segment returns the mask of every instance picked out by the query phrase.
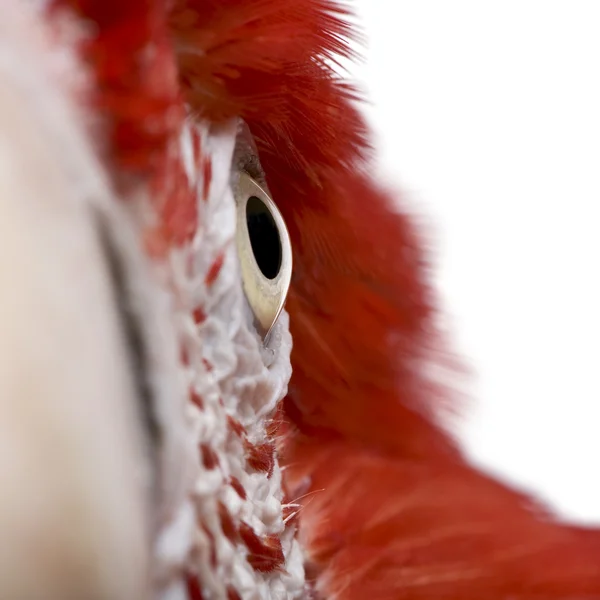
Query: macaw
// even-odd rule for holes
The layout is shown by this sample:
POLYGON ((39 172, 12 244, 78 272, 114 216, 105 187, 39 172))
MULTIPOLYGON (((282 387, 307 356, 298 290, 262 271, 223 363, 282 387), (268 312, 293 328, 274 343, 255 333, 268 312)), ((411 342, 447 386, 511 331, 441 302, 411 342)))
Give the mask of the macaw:
POLYGON ((563 523, 543 504, 472 466, 445 423, 458 401, 445 375, 460 367, 437 323, 437 302, 423 237, 414 219, 374 177, 371 138, 360 109, 361 94, 339 73, 357 35, 350 7, 333 0, 4 0, 0 6, 0 415, 0 598, 7 600, 293 600, 600 600, 600 537, 597 531, 563 523))

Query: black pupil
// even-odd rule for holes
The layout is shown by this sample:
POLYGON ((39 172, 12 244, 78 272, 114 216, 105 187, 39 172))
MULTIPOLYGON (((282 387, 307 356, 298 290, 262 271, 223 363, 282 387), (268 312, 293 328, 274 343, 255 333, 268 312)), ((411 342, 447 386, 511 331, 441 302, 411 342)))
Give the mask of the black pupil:
POLYGON ((281 243, 277 226, 267 206, 258 198, 253 196, 247 201, 246 210, 246 217, 249 236, 253 253, 257 263, 263 275, 269 279, 274 279, 280 271, 282 254, 281 243))

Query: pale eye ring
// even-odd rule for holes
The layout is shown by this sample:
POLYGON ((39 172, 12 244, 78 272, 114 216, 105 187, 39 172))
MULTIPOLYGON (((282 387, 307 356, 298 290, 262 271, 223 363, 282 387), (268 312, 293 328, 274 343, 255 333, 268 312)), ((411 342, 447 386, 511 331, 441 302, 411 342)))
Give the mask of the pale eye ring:
POLYGON ((291 243, 285 223, 279 211, 267 192, 246 172, 240 172, 235 194, 237 214, 236 240, 244 291, 255 319, 255 325, 262 338, 266 340, 285 303, 291 279, 292 265, 291 243))

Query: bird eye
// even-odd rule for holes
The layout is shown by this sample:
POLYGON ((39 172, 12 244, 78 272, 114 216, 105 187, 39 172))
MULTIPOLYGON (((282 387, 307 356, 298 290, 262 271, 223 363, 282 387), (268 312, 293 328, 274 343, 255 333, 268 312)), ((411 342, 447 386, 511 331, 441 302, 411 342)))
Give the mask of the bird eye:
POLYGON ((266 340, 284 305, 291 279, 292 259, 290 238, 282 216, 267 192, 246 172, 241 171, 235 193, 237 212, 237 226, 236 239, 244 291, 255 318, 255 323, 261 337, 266 340))

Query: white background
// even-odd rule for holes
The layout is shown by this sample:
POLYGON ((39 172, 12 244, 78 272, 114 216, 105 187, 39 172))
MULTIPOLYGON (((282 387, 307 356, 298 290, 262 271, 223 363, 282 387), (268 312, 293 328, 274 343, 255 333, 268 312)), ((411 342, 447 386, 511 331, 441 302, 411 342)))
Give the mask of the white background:
POLYGON ((477 373, 467 388, 474 401, 467 411, 460 430, 466 447, 478 462, 539 495, 568 517, 600 522, 600 6, 597 0, 359 0, 358 8, 369 39, 365 63, 352 71, 367 87, 374 106, 367 111, 377 133, 383 172, 392 183, 402 186, 416 210, 427 217, 433 229, 438 270, 436 283, 453 326, 455 346, 477 373))

